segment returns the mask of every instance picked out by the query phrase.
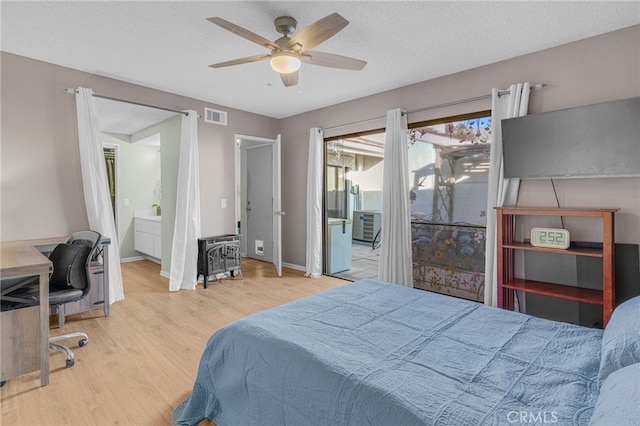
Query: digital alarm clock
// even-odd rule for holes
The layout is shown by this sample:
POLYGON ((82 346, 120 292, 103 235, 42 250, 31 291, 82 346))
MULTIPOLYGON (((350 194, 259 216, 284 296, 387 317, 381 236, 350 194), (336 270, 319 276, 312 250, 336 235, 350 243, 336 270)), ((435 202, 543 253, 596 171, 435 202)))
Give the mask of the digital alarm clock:
POLYGON ((548 248, 565 249, 569 248, 570 244, 570 236, 569 231, 565 229, 549 228, 542 228, 536 227, 531 229, 531 235, 530 242, 532 246, 548 248))

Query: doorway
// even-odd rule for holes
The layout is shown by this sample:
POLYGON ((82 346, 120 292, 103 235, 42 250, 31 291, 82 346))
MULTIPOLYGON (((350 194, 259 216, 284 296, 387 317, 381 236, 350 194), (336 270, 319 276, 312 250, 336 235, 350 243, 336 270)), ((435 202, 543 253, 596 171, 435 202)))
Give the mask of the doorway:
POLYGON ((384 143, 384 131, 364 135, 332 139, 325 142, 325 190, 324 194, 325 218, 325 234, 324 245, 325 257, 324 272, 329 275, 353 281, 366 278, 378 278, 379 248, 373 244, 376 234, 381 230, 382 174, 384 143))
POLYGON ((246 220, 245 231, 246 256, 252 258, 273 263, 273 234, 272 193, 273 159, 271 144, 262 144, 246 148, 246 178, 243 182, 242 203, 246 220))
POLYGON ((118 173, 117 173, 119 164, 118 157, 118 145, 112 144, 103 144, 103 150, 107 175, 107 179, 109 190, 109 195, 113 212, 113 214, 117 232, 119 224, 118 211, 119 205, 117 201, 117 195, 118 193, 117 188, 118 178, 117 180, 118 173))
MULTIPOLYGON (((173 223, 175 219, 175 194, 177 190, 177 176, 181 122, 180 114, 149 107, 131 104, 114 100, 96 98, 96 103, 100 124, 101 140, 108 156, 108 148, 115 148, 116 158, 114 173, 115 185, 109 189, 115 206, 114 213, 121 261, 128 261, 149 258, 162 264, 161 275, 168 277, 173 230, 173 223), (159 250, 154 249, 152 255, 136 250, 136 238, 135 218, 142 215, 153 217, 160 229, 158 240, 159 250), (154 205, 162 206, 161 212, 154 205)), ((107 173, 110 182, 109 161, 107 156, 107 173)))
POLYGON ((241 255, 275 264, 277 276, 282 276, 281 221, 284 214, 281 210, 280 141, 280 135, 272 139, 241 135, 236 135, 235 157, 236 161, 235 173, 236 193, 236 203, 235 207, 237 227, 237 232, 240 236, 241 248, 241 255))
MULTIPOLYGON (((491 127, 490 111, 481 111, 476 113, 413 124, 407 133, 410 213, 411 226, 413 281, 414 287, 481 302, 483 298, 485 255, 487 190, 490 159, 491 127)), ((326 140, 325 163, 325 273, 344 279, 354 280, 377 276, 376 235, 381 228, 382 170, 384 159, 384 133, 371 134, 339 137, 326 140), (334 258, 342 259, 350 254, 351 264, 340 262, 334 268, 334 258), (347 244, 351 233, 351 245, 347 244)))

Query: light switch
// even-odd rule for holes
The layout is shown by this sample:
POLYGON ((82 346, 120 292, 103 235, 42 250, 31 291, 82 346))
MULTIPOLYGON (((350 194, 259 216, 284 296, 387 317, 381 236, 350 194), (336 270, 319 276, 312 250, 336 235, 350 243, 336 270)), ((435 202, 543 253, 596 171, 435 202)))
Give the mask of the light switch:
POLYGON ((124 198, 123 201, 123 205, 124 207, 128 207, 130 204, 130 199, 128 198, 124 198))
POLYGON ((221 208, 227 208, 227 199, 221 199, 221 208))

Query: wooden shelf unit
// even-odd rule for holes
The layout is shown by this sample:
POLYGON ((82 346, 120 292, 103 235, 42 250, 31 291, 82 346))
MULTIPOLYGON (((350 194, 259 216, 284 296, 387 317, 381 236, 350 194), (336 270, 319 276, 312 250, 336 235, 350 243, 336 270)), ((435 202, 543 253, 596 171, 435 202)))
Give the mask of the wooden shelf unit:
POLYGON ((565 208, 543 207, 525 207, 496 207, 497 217, 497 265, 498 307, 512 310, 515 290, 597 305, 601 305, 603 309, 603 326, 606 327, 615 306, 615 227, 614 214, 620 209, 614 208, 565 208), (565 255, 598 257, 602 259, 603 265, 602 290, 595 290, 558 284, 535 281, 514 277, 514 252, 517 250, 543 252, 565 255), (514 241, 516 216, 552 216, 583 217, 600 219, 602 223, 602 248, 570 247, 566 250, 540 247, 535 247, 528 243, 514 241))

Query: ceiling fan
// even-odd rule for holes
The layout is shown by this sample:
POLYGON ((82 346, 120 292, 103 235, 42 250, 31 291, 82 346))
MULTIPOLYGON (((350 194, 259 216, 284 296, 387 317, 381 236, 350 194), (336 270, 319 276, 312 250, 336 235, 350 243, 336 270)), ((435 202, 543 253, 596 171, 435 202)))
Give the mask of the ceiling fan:
POLYGON ((310 25, 293 36, 288 37, 296 31, 297 22, 294 18, 287 16, 277 17, 274 22, 276 31, 284 35, 275 41, 271 41, 263 37, 219 17, 208 18, 207 20, 239 36, 269 49, 270 53, 241 58, 209 65, 213 68, 218 68, 254 62, 269 59, 273 69, 279 73, 283 82, 286 87, 298 85, 299 69, 302 63, 327 67, 351 70, 362 70, 367 62, 344 56, 310 50, 333 36, 349 24, 349 21, 337 13, 333 13, 310 25))

